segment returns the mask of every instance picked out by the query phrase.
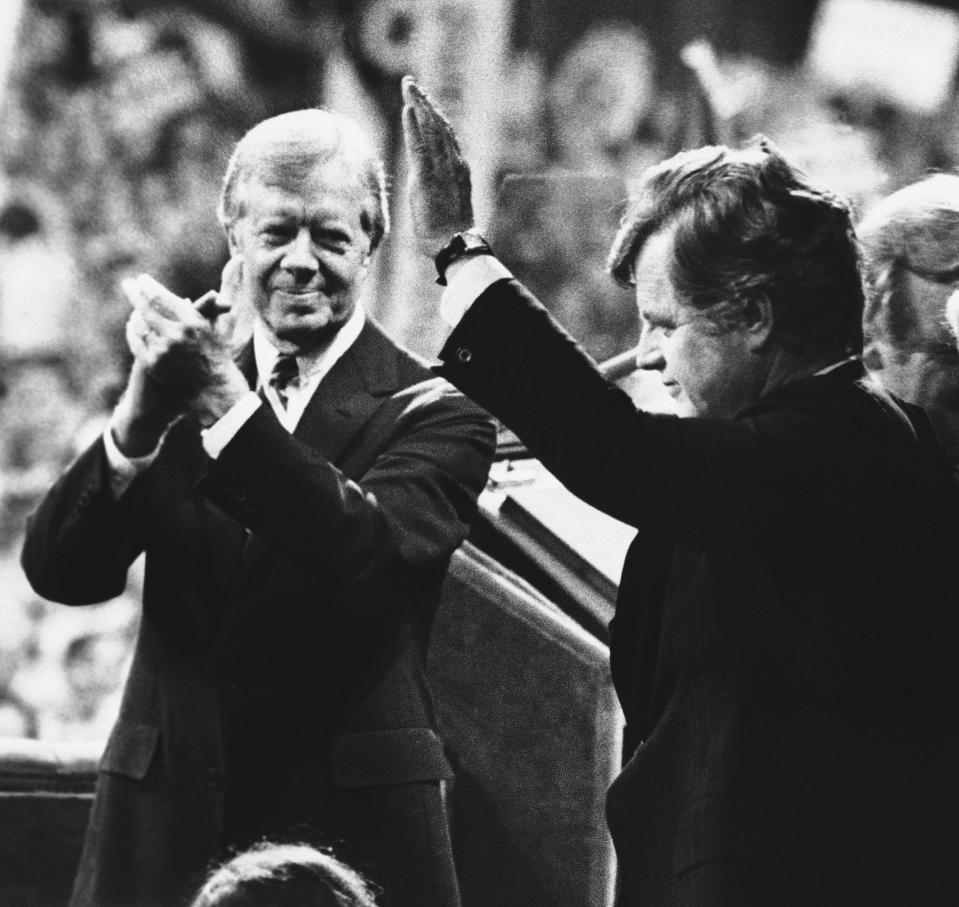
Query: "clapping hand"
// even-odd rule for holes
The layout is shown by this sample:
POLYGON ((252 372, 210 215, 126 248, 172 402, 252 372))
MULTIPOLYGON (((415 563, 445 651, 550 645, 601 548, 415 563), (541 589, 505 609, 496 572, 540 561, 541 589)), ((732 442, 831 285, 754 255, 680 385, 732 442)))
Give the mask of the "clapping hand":
POLYGON ((136 278, 125 280, 121 286, 133 308, 127 326, 127 340, 136 360, 142 364, 153 379, 180 398, 190 403, 210 385, 221 378, 220 373, 232 365, 231 340, 232 329, 230 312, 221 308, 210 295, 203 297, 199 306, 174 294, 148 275, 144 274, 136 278))
POLYGON ((946 319, 953 335, 953 339, 955 343, 959 344, 959 291, 955 291, 949 298, 946 305, 946 319))
POLYGON ((225 413, 249 388, 234 361, 236 324, 243 261, 235 257, 225 267, 220 291, 207 293, 195 302, 176 296, 147 274, 126 280, 120 285, 133 308, 126 326, 127 341, 134 358, 128 385, 113 420, 114 436, 122 452, 132 456, 142 455, 153 449, 170 423, 192 409, 202 424, 209 425, 225 413))
POLYGON ((414 229, 419 246, 424 253, 433 256, 457 233, 474 227, 469 166, 461 151, 452 126, 410 76, 402 79, 403 108, 402 122, 409 174, 408 189, 414 229))

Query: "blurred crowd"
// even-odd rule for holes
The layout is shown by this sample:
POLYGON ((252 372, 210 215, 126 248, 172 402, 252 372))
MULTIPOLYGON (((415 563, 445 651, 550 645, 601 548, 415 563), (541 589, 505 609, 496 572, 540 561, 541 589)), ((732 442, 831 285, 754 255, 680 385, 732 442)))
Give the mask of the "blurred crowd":
MULTIPOLYGON (((139 588, 135 577, 123 598, 94 608, 68 609, 39 600, 20 573, 18 557, 25 518, 43 490, 102 424, 129 362, 122 333, 128 309, 117 288, 120 276, 145 271, 191 298, 217 283, 226 249, 214 215, 220 175, 234 141, 253 121, 279 108, 320 102, 344 105, 376 79, 359 46, 337 55, 320 42, 325 59, 298 84, 268 79, 262 56, 290 36, 272 35, 266 50, 228 21, 160 10, 130 14, 123 4, 60 4, 29 3, 2 104, 3 135, 0 139, 0 622, 0 735, 57 738, 102 737, 111 724, 135 626, 139 588)), ((802 65, 781 67, 746 54, 721 54, 705 43, 690 45, 682 55, 687 79, 663 78, 650 36, 634 21, 600 19, 553 60, 533 45, 511 49, 504 67, 497 123, 492 123, 501 188, 490 201, 489 237, 503 259, 600 361, 622 352, 635 342, 635 315, 629 293, 610 282, 603 265, 629 185, 622 174, 635 174, 681 148, 765 133, 815 177, 850 197, 861 213, 886 194, 932 170, 959 167, 959 97, 953 92, 934 116, 906 110, 877 95, 826 90, 802 65)), ((395 332, 416 350, 419 324, 395 332)))

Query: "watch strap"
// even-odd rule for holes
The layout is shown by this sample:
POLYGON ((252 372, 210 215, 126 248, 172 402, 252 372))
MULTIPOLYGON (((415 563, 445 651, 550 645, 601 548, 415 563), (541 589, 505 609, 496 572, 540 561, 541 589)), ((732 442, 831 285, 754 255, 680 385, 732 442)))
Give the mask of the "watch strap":
POLYGON ((446 271, 452 263, 458 260, 479 255, 493 255, 494 253, 491 247, 485 239, 477 230, 469 230, 455 234, 450 241, 435 257, 435 264, 438 276, 436 282, 442 286, 446 286, 446 271))

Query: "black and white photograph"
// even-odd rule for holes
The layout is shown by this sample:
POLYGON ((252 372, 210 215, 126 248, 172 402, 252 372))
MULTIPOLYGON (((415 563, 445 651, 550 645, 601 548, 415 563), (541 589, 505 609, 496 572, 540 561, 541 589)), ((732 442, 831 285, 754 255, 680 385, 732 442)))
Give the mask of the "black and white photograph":
POLYGON ((959 2, 944 0, 0 0, 0 904, 4 907, 955 907, 959 902, 959 676, 954 628, 959 607, 959 2))

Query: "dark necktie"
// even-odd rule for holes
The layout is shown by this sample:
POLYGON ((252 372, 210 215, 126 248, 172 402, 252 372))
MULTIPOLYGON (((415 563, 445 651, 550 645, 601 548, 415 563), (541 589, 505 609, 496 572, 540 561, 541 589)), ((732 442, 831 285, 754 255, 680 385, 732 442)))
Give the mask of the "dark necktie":
POLYGON ((276 392, 282 406, 286 410, 288 395, 288 390, 291 384, 295 385, 299 374, 295 356, 288 354, 279 354, 269 378, 269 384, 276 392))

